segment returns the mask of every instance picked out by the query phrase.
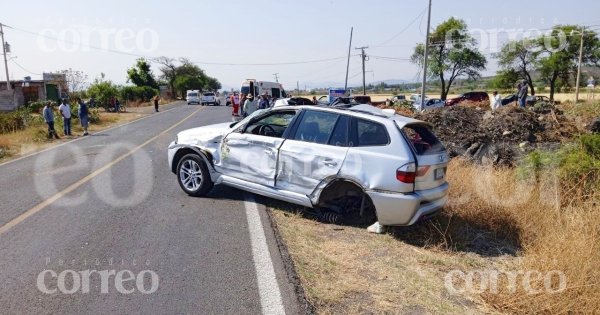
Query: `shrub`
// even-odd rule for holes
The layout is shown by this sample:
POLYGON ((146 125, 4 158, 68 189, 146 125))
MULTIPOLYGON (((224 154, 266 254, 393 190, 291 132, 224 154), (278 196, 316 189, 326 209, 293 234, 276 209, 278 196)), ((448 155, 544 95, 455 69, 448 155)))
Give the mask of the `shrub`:
POLYGON ((119 96, 119 88, 110 81, 101 81, 97 80, 88 88, 87 95, 94 98, 97 102, 99 106, 102 106, 108 104, 111 98, 119 96))
POLYGON ((159 91, 151 87, 145 86, 125 86, 121 88, 120 93, 121 98, 131 101, 141 100, 142 101, 149 101, 153 97, 159 93, 159 91))
POLYGON ((21 108, 15 111, 6 113, 0 113, 0 133, 9 133, 18 131, 22 130, 31 125, 41 124, 41 116, 34 117, 30 112, 29 108, 21 108))
POLYGON ((43 101, 37 101, 33 102, 30 102, 24 107, 28 109, 30 113, 41 113, 42 110, 45 105, 45 102, 43 101))

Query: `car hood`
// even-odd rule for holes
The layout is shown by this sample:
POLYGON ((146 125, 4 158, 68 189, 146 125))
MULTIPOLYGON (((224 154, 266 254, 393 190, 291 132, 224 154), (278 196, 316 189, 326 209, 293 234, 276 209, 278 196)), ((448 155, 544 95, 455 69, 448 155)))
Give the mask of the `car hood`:
POLYGON ((219 143, 224 135, 228 133, 231 129, 230 126, 231 122, 222 123, 216 124, 185 130, 177 134, 179 144, 192 144, 202 146, 206 146, 212 144, 219 143))

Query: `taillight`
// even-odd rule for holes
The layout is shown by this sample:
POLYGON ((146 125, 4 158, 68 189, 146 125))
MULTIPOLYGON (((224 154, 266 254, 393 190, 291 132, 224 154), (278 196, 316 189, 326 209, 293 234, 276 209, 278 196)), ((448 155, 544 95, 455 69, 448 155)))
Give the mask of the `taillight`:
POLYGON ((404 183, 408 183, 410 184, 414 183, 417 175, 416 164, 414 163, 408 163, 397 169, 396 176, 397 180, 404 183))

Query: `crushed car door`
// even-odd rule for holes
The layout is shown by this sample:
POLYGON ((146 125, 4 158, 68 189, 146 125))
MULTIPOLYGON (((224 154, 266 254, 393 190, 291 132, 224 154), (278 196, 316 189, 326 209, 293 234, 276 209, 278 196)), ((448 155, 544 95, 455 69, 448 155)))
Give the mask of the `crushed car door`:
POLYGON ((346 116, 324 111, 307 110, 302 116, 295 132, 284 142, 279 151, 278 173, 276 179, 276 188, 310 195, 320 182, 337 174, 342 166, 348 150, 348 132, 350 119, 346 116))
POLYGON ((296 111, 286 110, 273 112, 265 116, 258 117, 257 120, 251 121, 245 126, 238 131, 231 132, 223 141, 221 149, 221 171, 226 175, 255 183, 269 186, 273 186, 276 172, 278 150, 283 142, 283 136, 288 126, 296 114, 296 111))

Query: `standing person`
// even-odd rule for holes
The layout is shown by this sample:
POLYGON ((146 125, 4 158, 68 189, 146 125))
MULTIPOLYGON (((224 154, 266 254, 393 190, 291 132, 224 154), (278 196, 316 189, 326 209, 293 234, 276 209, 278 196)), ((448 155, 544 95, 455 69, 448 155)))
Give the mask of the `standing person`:
POLYGON ((48 126, 48 138, 51 139, 54 137, 59 140, 59 137, 54 128, 54 121, 53 104, 49 101, 44 104, 45 105, 43 109, 43 117, 45 122, 48 126))
POLYGON ((114 105, 115 111, 116 113, 120 113, 120 103, 118 99, 115 99, 115 101, 114 105))
POLYGON ((155 95, 157 96, 154 96, 153 100, 154 102, 155 112, 159 112, 159 102, 160 98, 159 95, 155 95))
POLYGON ((78 115, 81 125, 84 130, 83 136, 85 136, 89 135, 88 131, 89 121, 89 110, 87 105, 80 99, 78 99, 79 106, 78 107, 78 115))
POLYGON ((528 94, 528 87, 525 81, 522 81, 519 85, 519 91, 517 95, 517 97, 519 104, 520 107, 525 108, 528 94))
POLYGON ((110 110, 115 110, 116 106, 115 98, 116 97, 112 96, 110 98, 110 110))
POLYGON ((240 99, 238 94, 236 93, 238 92, 234 92, 231 96, 230 98, 230 102, 232 106, 232 115, 235 116, 239 116, 240 99))
POLYGON ((254 95, 249 93, 248 98, 244 103, 243 110, 244 117, 246 117, 249 115, 250 115, 258 109, 258 105, 256 100, 254 99, 254 95))
POLYGON ((318 105, 318 100, 317 102, 316 96, 313 96, 312 101, 314 105, 318 105))
POLYGON ((244 114, 244 106, 247 99, 247 94, 243 93, 241 93, 240 98, 240 106, 242 117, 244 114))
POLYGON ((262 96, 260 100, 258 105, 258 109, 267 109, 269 106, 268 93, 265 92, 262 96))
POLYGON ((65 136, 71 136, 71 111, 70 107, 67 102, 66 99, 62 99, 62 102, 58 109, 60 113, 63 118, 63 129, 65 136))
POLYGON ((494 111, 498 109, 502 106, 501 100, 501 96, 499 95, 497 91, 494 91, 491 99, 490 102, 491 107, 492 111, 494 111))

